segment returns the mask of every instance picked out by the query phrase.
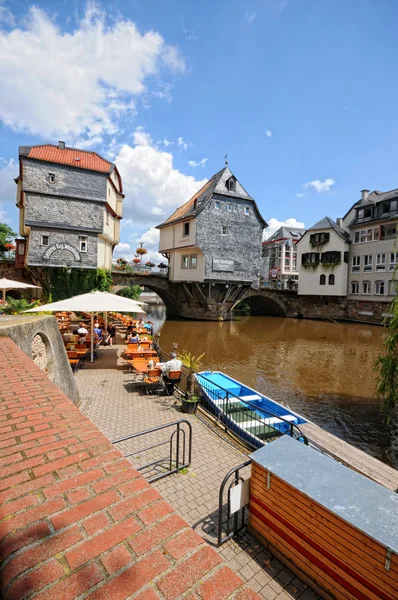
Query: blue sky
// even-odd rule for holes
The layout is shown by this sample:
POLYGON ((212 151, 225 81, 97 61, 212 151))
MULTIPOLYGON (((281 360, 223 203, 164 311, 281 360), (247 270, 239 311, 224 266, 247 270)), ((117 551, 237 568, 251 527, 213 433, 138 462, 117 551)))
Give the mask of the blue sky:
POLYGON ((126 196, 120 255, 131 256, 138 240, 143 239, 156 260, 157 233, 153 228, 224 165, 223 155, 228 152, 230 168, 257 202, 264 217, 276 228, 277 222, 291 218, 310 226, 326 214, 334 218, 342 216, 364 188, 385 190, 397 187, 397 40, 395 28, 398 15, 398 4, 393 0, 200 0, 129 0, 108 3, 36 2, 0 0, 0 215, 17 227, 17 210, 14 205, 18 145, 65 141, 99 152, 116 161, 123 175, 126 196))

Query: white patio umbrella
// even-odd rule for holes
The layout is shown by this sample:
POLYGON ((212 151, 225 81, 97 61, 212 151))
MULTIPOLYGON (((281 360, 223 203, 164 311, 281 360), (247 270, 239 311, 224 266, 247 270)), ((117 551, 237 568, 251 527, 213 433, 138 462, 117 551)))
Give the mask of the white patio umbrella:
MULTIPOLYGON (((56 312, 60 311, 77 312, 85 312, 90 313, 91 319, 91 333, 93 333, 94 323, 94 314, 96 314, 110 311, 119 312, 139 313, 146 314, 141 305, 143 304, 130 299, 106 292, 102 292, 96 291, 72 297, 67 299, 30 309, 24 312, 42 312, 49 311, 56 312)), ((91 362, 93 362, 94 348, 93 335, 91 335, 91 362)))
POLYGON ((2 291, 2 298, 4 303, 6 303, 6 292, 12 289, 23 289, 27 288, 38 289, 41 287, 17 281, 12 280, 5 278, 0 278, 0 288, 2 291))

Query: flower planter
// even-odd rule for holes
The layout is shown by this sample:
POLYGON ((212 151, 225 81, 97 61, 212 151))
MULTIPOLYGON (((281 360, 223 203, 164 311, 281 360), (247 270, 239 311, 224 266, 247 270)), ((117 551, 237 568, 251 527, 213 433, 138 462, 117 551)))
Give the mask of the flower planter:
POLYGON ((188 414, 194 414, 196 411, 197 406, 198 402, 189 402, 183 398, 181 399, 182 405, 182 412, 188 414))

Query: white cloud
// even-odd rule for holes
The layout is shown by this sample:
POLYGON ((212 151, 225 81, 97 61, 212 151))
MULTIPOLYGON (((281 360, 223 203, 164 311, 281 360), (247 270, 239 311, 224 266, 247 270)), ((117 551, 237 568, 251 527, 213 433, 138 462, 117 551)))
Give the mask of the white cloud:
POLYGON ((289 218, 283 221, 279 221, 279 220, 275 218, 268 219, 268 226, 264 233, 263 239, 266 240, 274 234, 280 227, 284 226, 289 227, 293 229, 298 228, 305 228, 304 222, 301 222, 294 218, 289 218))
POLYGON ((204 167, 206 164, 208 160, 208 158, 204 158, 198 161, 190 160, 188 161, 188 165, 194 168, 198 167, 199 166, 204 167))
POLYGON ((323 181, 319 180, 314 180, 306 183, 302 186, 306 189, 312 188, 316 190, 318 193, 327 192, 330 190, 331 186, 335 184, 335 180, 331 178, 328 178, 323 181))
POLYGON ((173 142, 166 139, 163 139, 162 142, 165 147, 167 147, 173 144, 173 142))
POLYGON ((247 10, 246 13, 246 22, 249 24, 253 23, 256 18, 256 13, 254 12, 250 14, 247 10))
POLYGON ((303 193, 296 193, 296 197, 300 197, 298 198, 303 197, 306 195, 303 193))
POLYGON ((168 45, 160 34, 154 31, 140 32, 133 21, 119 17, 113 21, 93 3, 89 3, 84 16, 71 33, 63 32, 54 20, 34 5, 20 27, 9 30, 0 29, 0 78, 1 82, 0 119, 7 127, 49 139, 62 135, 61 139, 72 141, 82 137, 96 143, 106 135, 115 135, 118 130, 118 119, 135 114, 137 98, 148 92, 149 78, 151 78, 151 93, 156 93, 155 77, 164 71, 183 72, 185 68, 184 61, 177 48, 168 45))
POLYGON ((0 24, 5 25, 13 26, 15 22, 14 16, 13 15, 9 9, 5 6, 5 2, 1 0, 0 1, 0 24))
POLYGON ((266 137, 267 137, 271 138, 272 136, 272 131, 268 129, 267 129, 265 133, 266 137))
POLYGON ((191 145, 190 142, 187 141, 182 138, 184 137, 178 137, 177 142, 178 146, 183 150, 187 150, 190 145, 191 145))
POLYGON ((114 253, 117 254, 123 254, 123 256, 126 252, 131 250, 131 247, 129 243, 125 243, 121 242, 115 248, 114 253))
POLYGON ((153 215, 160 215, 164 214, 164 212, 161 208, 154 206, 151 211, 153 215))
POLYGON ((133 141, 135 145, 148 146, 152 144, 152 140, 150 134, 149 134, 145 132, 143 127, 138 127, 133 134, 133 141))
POLYGON ((205 183, 207 179, 197 180, 192 176, 183 174, 173 167, 173 157, 171 153, 161 149, 152 142, 151 136, 140 127, 133 135, 134 145, 123 144, 115 160, 122 177, 124 191, 126 196, 123 202, 123 228, 145 228, 158 224, 163 218, 159 219, 159 215, 169 216, 175 209, 186 201, 205 183))
POLYGON ((0 220, 8 222, 11 220, 8 217, 9 213, 9 209, 12 205, 14 216, 16 216, 17 209, 13 205, 15 204, 17 187, 13 179, 17 177, 19 170, 17 162, 12 158, 8 160, 0 157, 0 220))

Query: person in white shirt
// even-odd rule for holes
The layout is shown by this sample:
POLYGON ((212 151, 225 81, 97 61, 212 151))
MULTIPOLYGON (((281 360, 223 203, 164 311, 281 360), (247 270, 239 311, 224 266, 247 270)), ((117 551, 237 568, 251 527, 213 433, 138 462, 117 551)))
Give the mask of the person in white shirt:
POLYGON ((88 330, 85 328, 84 323, 80 323, 79 326, 79 328, 77 330, 77 334, 79 335, 83 335, 87 336, 88 334, 88 330))
POLYGON ((177 356, 175 352, 174 352, 170 354, 170 360, 163 364, 161 368, 162 374, 166 376, 171 372, 169 371, 181 371, 182 365, 182 364, 181 360, 177 359, 177 356))
POLYGON ((174 387, 180 380, 173 379, 169 379, 169 372, 181 371, 182 367, 182 363, 181 360, 177 359, 177 355, 174 352, 170 354, 170 360, 163 364, 161 367, 162 376, 165 384, 167 394, 172 395, 174 391, 174 387))

